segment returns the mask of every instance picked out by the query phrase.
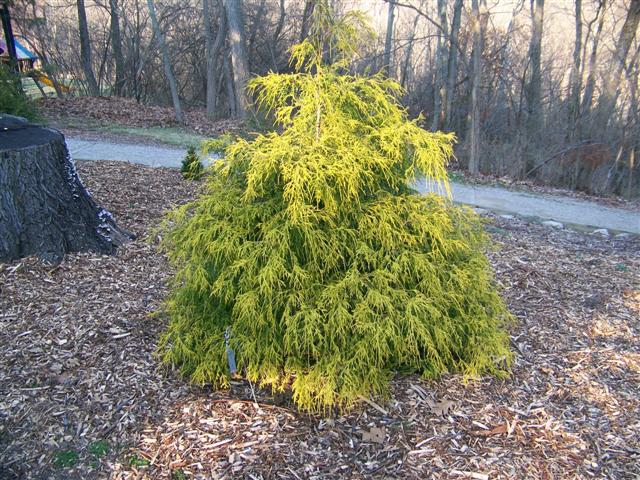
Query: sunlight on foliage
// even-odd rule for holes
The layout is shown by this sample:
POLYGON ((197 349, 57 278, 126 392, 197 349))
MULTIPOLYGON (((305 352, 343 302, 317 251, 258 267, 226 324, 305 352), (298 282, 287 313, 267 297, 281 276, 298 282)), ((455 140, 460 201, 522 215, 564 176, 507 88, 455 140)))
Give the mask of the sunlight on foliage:
POLYGON ((259 108, 270 111, 279 127, 277 131, 258 135, 252 140, 239 139, 225 148, 226 159, 212 167, 203 196, 173 212, 166 224, 165 248, 178 271, 166 308, 171 323, 159 346, 166 362, 177 366, 195 382, 227 387, 229 379, 225 333, 228 327, 238 367, 251 380, 280 389, 292 388, 294 401, 301 409, 313 411, 350 407, 361 396, 385 396, 393 373, 418 372, 429 378, 454 370, 473 377, 485 373, 505 375, 510 358, 504 324, 510 317, 492 282, 492 272, 482 251, 487 245, 480 221, 472 212, 453 206, 449 200, 434 195, 420 196, 410 186, 422 175, 448 189, 445 165, 452 154, 453 134, 427 132, 399 105, 400 85, 382 76, 362 77, 343 73, 361 30, 358 15, 336 22, 320 7, 313 37, 292 49, 293 74, 271 74, 252 80, 249 86, 259 108), (326 65, 326 54, 330 49, 332 64, 326 65))

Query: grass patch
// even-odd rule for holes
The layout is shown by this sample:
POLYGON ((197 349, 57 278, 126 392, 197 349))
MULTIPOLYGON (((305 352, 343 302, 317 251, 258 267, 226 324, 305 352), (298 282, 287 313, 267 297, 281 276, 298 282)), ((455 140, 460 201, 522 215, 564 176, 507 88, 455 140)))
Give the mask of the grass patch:
POLYGON ((65 128, 76 129, 85 131, 104 132, 119 135, 143 138, 168 145, 186 148, 192 147, 198 149, 200 145, 207 137, 196 134, 184 128, 178 127, 163 127, 159 126, 141 127, 128 126, 116 123, 106 123, 90 118, 84 118, 69 117, 57 119, 45 119, 45 124, 53 124, 59 128, 65 128))
POLYGON ((448 172, 448 176, 450 181, 452 182, 459 183, 466 183, 466 180, 465 175, 459 172, 453 171, 452 172, 448 172))
POLYGON ((147 459, 140 457, 136 455, 133 455, 128 458, 128 462, 130 466, 137 467, 143 467, 148 466, 151 464, 150 463, 147 459))
POLYGON ((179 469, 172 472, 172 479, 175 480, 187 480, 187 477, 183 471, 179 469))
POLYGON ((99 440, 94 442, 89 445, 88 450, 91 454, 98 458, 106 456, 110 452, 110 447, 108 441, 104 440, 99 440))
POLYGON ((177 127, 132 127, 115 124, 102 126, 103 130, 111 133, 135 136, 151 139, 160 143, 187 148, 191 147, 198 148, 200 144, 206 137, 194 134, 184 129, 177 127))
POLYGON ((54 454, 54 466, 61 468, 70 468, 76 466, 79 460, 79 452, 72 450, 68 450, 64 451, 59 451, 54 454))

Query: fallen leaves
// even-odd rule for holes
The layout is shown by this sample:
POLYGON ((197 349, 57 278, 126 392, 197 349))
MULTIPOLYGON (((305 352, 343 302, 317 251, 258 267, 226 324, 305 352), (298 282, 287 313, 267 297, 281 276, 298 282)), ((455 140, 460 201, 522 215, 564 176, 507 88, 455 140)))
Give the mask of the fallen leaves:
MULTIPOLYGON (((111 97, 91 97, 83 96, 73 97, 69 96, 64 98, 44 98, 40 100, 39 108, 46 117, 53 119, 68 118, 91 119, 103 122, 135 127, 161 127, 178 126, 173 108, 167 107, 144 105, 131 98, 111 97)), ((217 136, 227 131, 239 129, 240 122, 231 119, 213 120, 207 118, 204 109, 185 111, 186 127, 191 129, 195 133, 206 136, 217 136)))
POLYGON ((381 444, 385 443, 386 435, 385 430, 377 427, 373 427, 370 429, 362 432, 362 442, 371 442, 381 444))

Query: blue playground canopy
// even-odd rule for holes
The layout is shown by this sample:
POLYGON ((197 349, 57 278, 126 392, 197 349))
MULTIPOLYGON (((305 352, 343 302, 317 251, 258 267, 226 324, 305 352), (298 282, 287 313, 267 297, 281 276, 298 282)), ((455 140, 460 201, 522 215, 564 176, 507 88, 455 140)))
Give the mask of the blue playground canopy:
MULTIPOLYGON (((30 60, 35 61, 38 57, 25 47, 18 39, 14 37, 15 44, 17 56, 17 60, 30 60)), ((0 39, 0 56, 7 57, 9 56, 8 49, 4 39, 0 39)))

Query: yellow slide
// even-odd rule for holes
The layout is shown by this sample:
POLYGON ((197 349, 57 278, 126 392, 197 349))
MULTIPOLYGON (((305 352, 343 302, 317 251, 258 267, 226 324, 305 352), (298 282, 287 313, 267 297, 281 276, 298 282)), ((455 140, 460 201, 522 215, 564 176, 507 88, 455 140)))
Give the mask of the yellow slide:
MULTIPOLYGON (((39 72, 34 72, 34 76, 36 80, 41 82, 46 85, 55 89, 53 81, 47 76, 43 73, 39 72)), ((69 87, 66 86, 62 84, 59 84, 60 89, 64 92, 66 93, 70 91, 69 87)))

